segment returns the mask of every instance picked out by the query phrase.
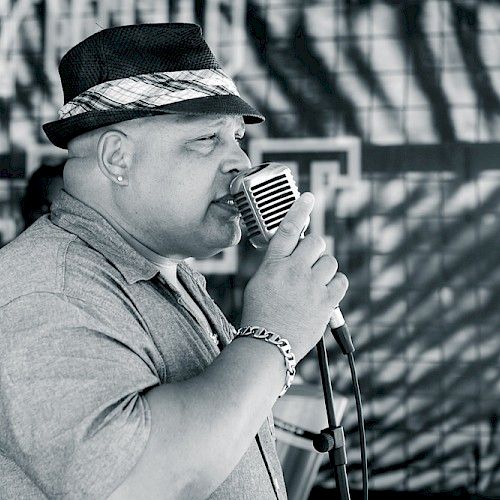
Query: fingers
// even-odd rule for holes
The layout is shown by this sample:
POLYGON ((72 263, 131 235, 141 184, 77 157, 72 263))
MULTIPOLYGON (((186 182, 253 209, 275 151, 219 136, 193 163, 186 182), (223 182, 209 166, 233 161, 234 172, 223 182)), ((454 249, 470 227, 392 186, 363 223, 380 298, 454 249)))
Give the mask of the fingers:
POLYGON ((315 263, 312 268, 312 273, 315 279, 320 283, 324 285, 328 285, 335 275, 338 269, 338 263, 334 256, 328 255, 323 255, 315 263))
POLYGON ((332 255, 322 255, 314 265, 311 270, 314 277, 319 283, 326 286, 330 300, 334 307, 338 305, 345 295, 348 288, 348 279, 343 273, 337 272, 338 268, 338 262, 332 255))
POLYGON ((302 232, 307 223, 314 204, 314 196, 310 193, 303 193, 299 199, 298 198, 287 213, 274 235, 270 240, 266 255, 266 258, 279 258, 288 256, 293 252, 299 241, 302 232))
POLYGON ((349 285, 347 277, 343 273, 337 272, 331 281, 327 285, 328 292, 334 306, 338 305, 345 295, 349 285))
POLYGON ((290 257, 296 261, 301 262, 310 267, 322 256, 326 249, 326 244, 325 239, 317 235, 308 234, 298 245, 290 257))

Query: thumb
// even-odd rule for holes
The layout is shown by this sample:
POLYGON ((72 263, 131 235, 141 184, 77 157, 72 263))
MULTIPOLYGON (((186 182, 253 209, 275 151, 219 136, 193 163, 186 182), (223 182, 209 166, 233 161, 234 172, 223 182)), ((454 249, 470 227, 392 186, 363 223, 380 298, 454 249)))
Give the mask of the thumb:
POLYGON ((294 203, 281 222, 276 232, 269 243, 265 258, 270 259, 280 258, 289 256, 293 252, 299 241, 302 233, 309 221, 310 214, 314 205, 314 194, 307 192, 301 195, 294 203))

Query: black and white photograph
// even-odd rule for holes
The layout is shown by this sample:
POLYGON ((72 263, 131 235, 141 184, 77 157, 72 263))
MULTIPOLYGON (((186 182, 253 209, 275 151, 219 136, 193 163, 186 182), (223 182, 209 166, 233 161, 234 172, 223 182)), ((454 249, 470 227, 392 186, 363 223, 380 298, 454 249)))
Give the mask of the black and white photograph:
POLYGON ((500 18, 499 0, 0 0, 0 500, 500 500, 500 18))

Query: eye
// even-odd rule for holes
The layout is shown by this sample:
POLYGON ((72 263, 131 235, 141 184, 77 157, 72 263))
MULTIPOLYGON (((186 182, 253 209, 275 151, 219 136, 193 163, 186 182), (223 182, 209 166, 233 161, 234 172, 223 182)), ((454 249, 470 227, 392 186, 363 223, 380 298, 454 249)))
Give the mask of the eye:
POLYGON ((213 134, 197 139, 199 141, 209 141, 213 140, 217 138, 217 134, 213 133, 215 134, 213 134))

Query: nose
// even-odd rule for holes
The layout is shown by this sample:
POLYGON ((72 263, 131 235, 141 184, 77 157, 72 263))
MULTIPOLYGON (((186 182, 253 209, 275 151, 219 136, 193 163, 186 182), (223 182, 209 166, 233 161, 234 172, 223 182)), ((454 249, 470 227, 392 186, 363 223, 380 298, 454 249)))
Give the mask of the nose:
POLYGON ((247 170, 252 166, 249 159, 236 140, 234 140, 228 148, 227 154, 222 163, 221 168, 222 173, 234 173, 236 174, 242 171, 247 170))

